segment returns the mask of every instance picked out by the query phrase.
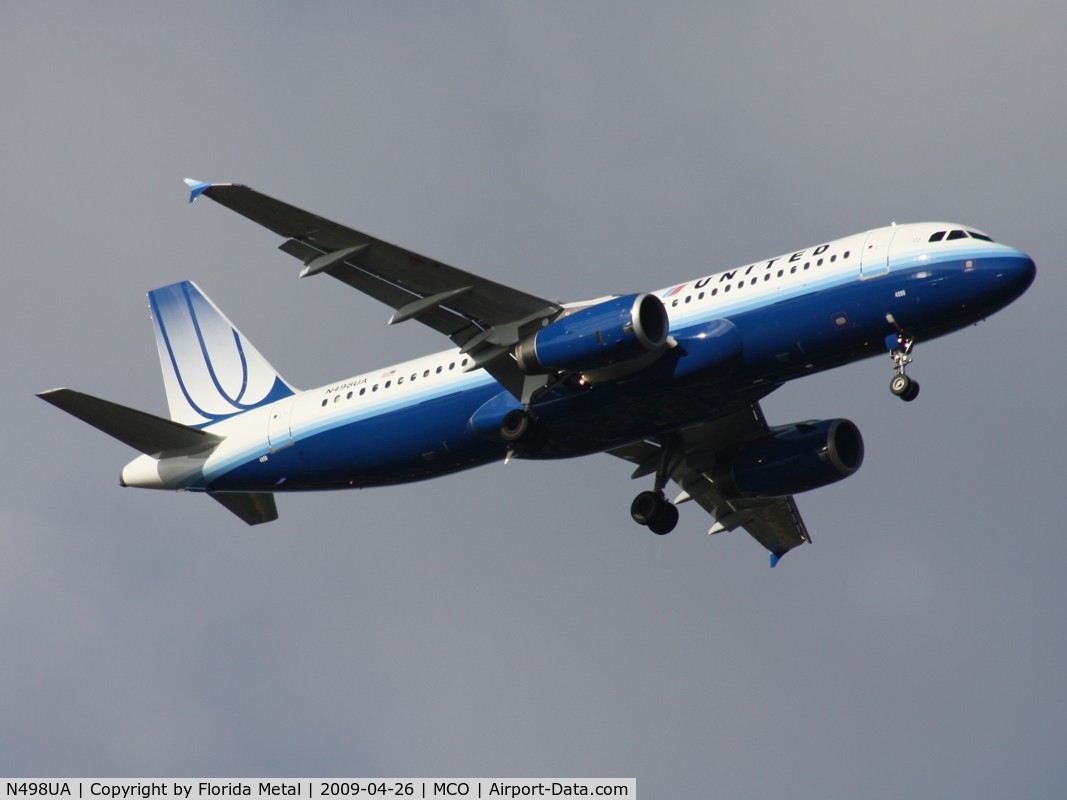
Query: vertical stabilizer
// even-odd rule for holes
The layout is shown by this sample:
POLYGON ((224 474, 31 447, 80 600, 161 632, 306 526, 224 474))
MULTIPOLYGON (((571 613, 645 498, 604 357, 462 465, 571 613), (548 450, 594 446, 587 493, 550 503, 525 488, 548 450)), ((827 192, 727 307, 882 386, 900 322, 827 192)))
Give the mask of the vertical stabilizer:
POLYGON ((185 281, 151 291, 148 296, 171 418, 185 425, 201 427, 293 395, 294 390, 195 284, 185 281))

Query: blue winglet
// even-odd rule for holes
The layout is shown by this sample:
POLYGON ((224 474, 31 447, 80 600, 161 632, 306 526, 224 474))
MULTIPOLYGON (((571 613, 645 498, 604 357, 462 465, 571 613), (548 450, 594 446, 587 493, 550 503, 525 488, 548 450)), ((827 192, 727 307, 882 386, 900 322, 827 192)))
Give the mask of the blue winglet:
POLYGON ((776 567, 779 562, 782 556, 771 551, 770 556, 770 567, 772 568, 776 567))
POLYGON ((191 189, 189 203, 193 202, 205 191, 210 188, 212 184, 202 182, 191 178, 186 178, 183 182, 191 189))

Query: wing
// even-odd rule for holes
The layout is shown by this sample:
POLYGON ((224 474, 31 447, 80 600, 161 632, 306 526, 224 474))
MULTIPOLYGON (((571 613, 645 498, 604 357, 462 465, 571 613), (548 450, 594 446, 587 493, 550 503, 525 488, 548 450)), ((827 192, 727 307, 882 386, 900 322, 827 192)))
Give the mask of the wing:
POLYGON ((510 355, 511 348, 524 336, 540 327, 544 319, 553 319, 563 309, 560 304, 503 285, 425 257, 302 210, 239 184, 209 184, 186 180, 191 189, 190 202, 202 194, 286 238, 278 248, 304 262, 301 278, 324 272, 392 307, 397 312, 389 319, 390 325, 414 318, 447 336, 473 360, 469 369, 484 368, 516 396, 521 390, 523 375, 510 355))
MULTIPOLYGON (((756 437, 770 430, 757 402, 727 416, 679 431, 681 453, 669 477, 683 490, 675 502, 695 501, 716 519, 708 534, 743 528, 770 552, 772 568, 788 550, 810 541, 810 537, 793 498, 731 500, 724 497, 710 477, 716 452, 737 442, 756 437)), ((652 442, 642 441, 608 451, 612 455, 637 464, 633 477, 637 478, 655 472, 662 455, 661 446, 652 442)))

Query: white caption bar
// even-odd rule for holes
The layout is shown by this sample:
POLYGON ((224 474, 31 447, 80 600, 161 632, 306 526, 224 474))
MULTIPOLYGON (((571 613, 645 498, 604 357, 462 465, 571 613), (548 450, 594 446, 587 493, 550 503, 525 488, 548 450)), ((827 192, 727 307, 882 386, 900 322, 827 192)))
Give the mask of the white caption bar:
POLYGON ((156 798, 176 798, 180 800, 216 800, 220 798, 248 797, 252 798, 297 797, 306 800, 364 798, 525 798, 582 797, 636 798, 636 779, 409 779, 403 778, 373 779, 142 779, 0 779, 0 798, 76 798, 80 800, 152 800, 156 798))

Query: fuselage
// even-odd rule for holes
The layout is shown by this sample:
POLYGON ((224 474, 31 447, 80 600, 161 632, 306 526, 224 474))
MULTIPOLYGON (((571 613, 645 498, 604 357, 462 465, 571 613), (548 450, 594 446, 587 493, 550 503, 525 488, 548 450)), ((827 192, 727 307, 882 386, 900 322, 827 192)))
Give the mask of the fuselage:
MULTIPOLYGON (((645 369, 608 380, 585 380, 578 374, 539 396, 534 409, 545 426, 545 446, 527 457, 561 458, 593 453, 697 423, 758 399, 788 380, 886 352, 885 337, 903 329, 919 343, 980 321, 1021 295, 1034 279, 1035 267, 1029 256, 962 225, 945 223, 915 223, 876 229, 656 290, 666 309, 676 349, 645 369), (715 342, 726 324, 740 341, 735 358, 723 361, 701 355, 702 341, 715 342)), ((504 458, 509 448, 483 422, 521 404, 458 350, 449 350, 332 383, 232 417, 204 429, 226 439, 208 454, 155 459, 145 455, 128 464, 122 475, 123 485, 205 491, 269 492, 375 486, 425 479, 504 458)))

